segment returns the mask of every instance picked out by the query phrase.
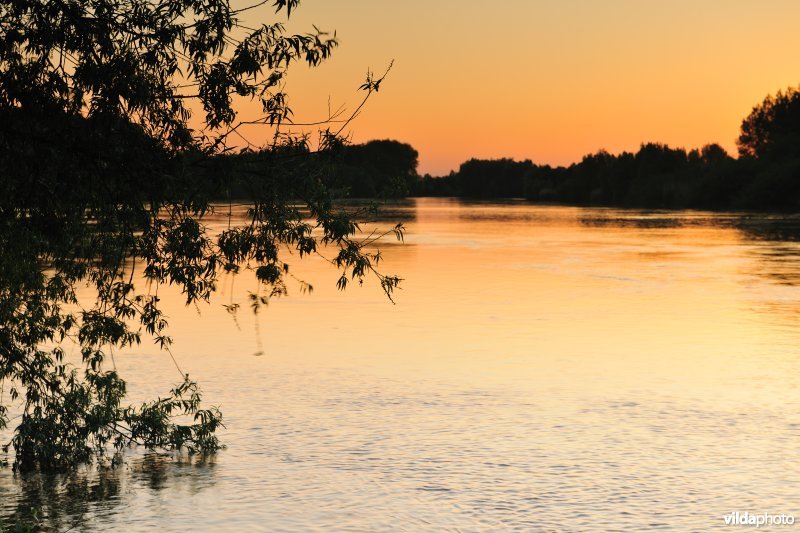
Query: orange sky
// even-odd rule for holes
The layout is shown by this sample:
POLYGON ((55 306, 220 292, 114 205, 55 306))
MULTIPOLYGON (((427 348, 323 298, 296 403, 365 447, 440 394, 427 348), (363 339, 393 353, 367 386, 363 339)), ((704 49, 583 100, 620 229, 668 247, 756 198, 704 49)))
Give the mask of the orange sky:
MULTIPOLYGON (((355 107, 366 70, 382 71, 393 58, 396 63, 385 84, 350 129, 355 142, 388 137, 412 144, 420 153, 420 173, 445 174, 470 157, 531 159, 538 163, 567 164, 603 147, 612 152, 635 150, 642 141, 657 141, 690 148, 716 141, 732 152, 741 120, 765 95, 800 82, 800 2, 789 0, 738 1, 734 0, 673 0, 669 2, 570 0, 498 0, 492 3, 469 0, 303 0, 287 26, 292 32, 310 29, 312 23, 326 30, 336 30, 341 43, 331 60, 317 69, 294 68, 287 86, 297 121, 326 117, 328 102, 355 107)), ((243 21, 249 24, 275 20, 270 7, 249 11, 243 21)), ((264 129, 246 132, 253 142, 265 142, 269 133, 264 129)), ((233 0, 233 6, 245 5, 247 0, 233 0)))

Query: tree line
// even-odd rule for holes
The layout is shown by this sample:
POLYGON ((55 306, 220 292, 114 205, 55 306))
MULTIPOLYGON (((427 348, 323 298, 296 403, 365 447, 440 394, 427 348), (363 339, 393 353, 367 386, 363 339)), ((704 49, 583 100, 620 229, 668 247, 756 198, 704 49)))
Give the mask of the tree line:
MULTIPOLYGON (((792 88, 765 99, 744 119, 737 143, 739 157, 734 157, 717 143, 693 149, 676 148, 660 143, 643 143, 636 152, 610 153, 604 150, 584 156, 581 161, 565 167, 536 164, 530 160, 518 161, 506 158, 489 160, 471 159, 461 164, 458 170, 441 177, 417 174, 418 152, 411 145, 393 140, 376 140, 354 145, 343 144, 330 154, 326 176, 327 187, 339 198, 400 198, 408 196, 449 196, 469 198, 524 198, 535 202, 626 207, 790 210, 800 208, 800 91, 792 88)), ((238 198, 253 197, 252 182, 247 175, 276 167, 275 151, 271 149, 259 152, 246 151, 220 157, 217 165, 210 167, 205 183, 220 182, 219 176, 231 176, 217 195, 238 198)))
MULTIPOLYGON (((361 144, 342 143, 328 150, 325 161, 324 183, 333 196, 339 198, 402 198, 413 194, 418 186, 419 177, 417 172, 418 152, 408 144, 393 140, 374 140, 361 144)), ((199 183, 210 189, 210 194, 222 199, 248 199, 258 196, 262 182, 252 176, 264 176, 277 170, 297 172, 297 168, 304 164, 310 152, 306 145, 283 146, 279 151, 272 147, 257 151, 247 150, 213 157, 204 168, 196 172, 199 183)))
POLYGON ((490 160, 469 159, 457 171, 443 177, 422 176, 413 191, 415 196, 456 196, 470 198, 525 198, 532 201, 574 204, 656 208, 757 209, 787 210, 800 208, 800 91, 792 88, 763 100, 743 121, 737 142, 738 158, 731 157, 719 144, 709 144, 701 148, 688 150, 657 143, 643 143, 637 151, 611 154, 604 150, 583 157, 580 162, 564 167, 536 164, 530 160, 520 161, 505 158, 490 160))

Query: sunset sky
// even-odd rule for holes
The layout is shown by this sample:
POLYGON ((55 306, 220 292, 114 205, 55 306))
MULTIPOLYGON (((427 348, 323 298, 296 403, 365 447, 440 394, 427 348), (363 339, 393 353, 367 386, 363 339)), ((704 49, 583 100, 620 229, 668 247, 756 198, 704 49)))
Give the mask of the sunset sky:
MULTIPOLYGON (((716 141, 733 153, 741 119, 769 93, 800 83, 800 2, 785 0, 742 1, 722 0, 656 2, 573 0, 424 1, 348 0, 303 0, 288 24, 289 31, 306 31, 314 24, 325 30, 336 30, 341 43, 331 60, 317 69, 294 68, 287 89, 298 121, 325 118, 329 102, 354 108, 362 97, 357 91, 368 68, 382 72, 392 59, 396 62, 383 87, 350 129, 356 143, 377 138, 392 138, 412 144, 420 153, 420 173, 445 174, 470 157, 532 159, 535 163, 568 164, 600 148, 613 152, 636 149, 642 141, 658 141, 689 148, 716 141)), ((247 24, 274 20, 273 9, 267 5, 242 16, 247 24)), ((264 129, 247 131, 248 138, 260 144, 269 136, 264 129)))

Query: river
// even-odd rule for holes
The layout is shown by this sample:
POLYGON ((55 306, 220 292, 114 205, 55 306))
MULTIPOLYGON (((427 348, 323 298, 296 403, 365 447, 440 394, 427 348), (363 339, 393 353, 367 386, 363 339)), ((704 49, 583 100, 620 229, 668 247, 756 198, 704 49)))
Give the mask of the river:
MULTIPOLYGON (((314 284, 310 295, 289 282, 290 296, 274 300, 256 316, 247 310, 247 291, 257 288, 251 272, 224 279, 210 305, 186 308, 176 295, 164 298, 179 367, 200 382, 208 402, 221 408, 227 426, 220 436, 228 448, 201 462, 129 450, 121 468, 89 468, 68 476, 16 478, 9 469, 0 471, 0 516, 8 519, 34 506, 50 530, 96 531, 519 530, 724 530, 723 515, 735 511, 800 514, 800 217, 747 213, 671 212, 529 205, 522 202, 468 202, 449 199, 418 199, 386 206, 379 228, 399 219, 408 227, 404 243, 385 241, 383 271, 405 278, 392 305, 373 282, 336 291, 337 272, 322 260, 290 261, 294 275, 314 284), (222 305, 241 303, 235 320, 222 305)), ((168 355, 147 344, 115 357, 135 401, 164 392, 181 377, 168 355)), ((222 214, 208 223, 224 225, 222 214)))

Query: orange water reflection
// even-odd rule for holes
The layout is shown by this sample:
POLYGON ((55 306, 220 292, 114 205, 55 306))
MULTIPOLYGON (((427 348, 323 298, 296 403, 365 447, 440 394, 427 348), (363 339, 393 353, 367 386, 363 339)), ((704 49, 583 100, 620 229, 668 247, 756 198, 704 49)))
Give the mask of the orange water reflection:
POLYGON ((395 306, 389 303, 374 284, 340 293, 335 288, 336 271, 319 259, 292 265, 294 274, 313 283, 316 291, 274 301, 258 318, 264 359, 253 358, 259 348, 253 316, 246 311, 245 291, 256 287, 253 275, 244 272, 232 284, 225 279, 217 299, 199 314, 175 301, 166 302, 180 360, 194 373, 207 373, 211 381, 218 364, 255 365, 272 364, 316 368, 353 368, 382 375, 462 381, 466 383, 518 388, 535 392, 547 388, 597 390, 597 394, 631 391, 689 394, 721 401, 784 402, 785 397, 730 386, 732 382, 762 374, 765 363, 771 365, 774 379, 789 384, 795 377, 778 369, 795 363, 796 329, 785 325, 797 316, 798 243, 753 240, 737 227, 736 217, 694 213, 680 215, 505 204, 463 204, 455 201, 421 199, 395 209, 414 212, 404 245, 386 244, 384 270, 400 274, 405 280, 395 306), (238 319, 242 332, 221 306, 231 301, 243 305, 238 319))
MULTIPOLYGON (((227 418, 226 444, 212 468, 167 467, 157 486, 131 466, 120 496, 89 505, 80 520, 88 530, 120 525, 177 529, 221 527, 307 529, 515 529, 638 530, 656 523, 682 530, 719 528, 722 514, 737 510, 798 513, 795 481, 800 475, 796 452, 800 428, 800 245, 797 218, 692 212, 670 213, 421 199, 389 207, 388 218, 407 220, 406 244, 386 243, 384 270, 406 278, 393 306, 374 283, 340 293, 335 290, 336 271, 320 260, 291 263, 294 274, 314 284, 315 292, 276 300, 257 317, 247 312, 246 291, 257 286, 251 272, 223 281, 213 302, 197 311, 162 293, 180 366, 203 384, 208 401, 220 406, 227 418), (238 325, 222 306, 240 302, 238 325)), ((135 398, 160 393, 179 376, 168 356, 144 345, 115 359, 135 398)), ((9 480, 0 477, 0 496, 22 498, 9 480)))

